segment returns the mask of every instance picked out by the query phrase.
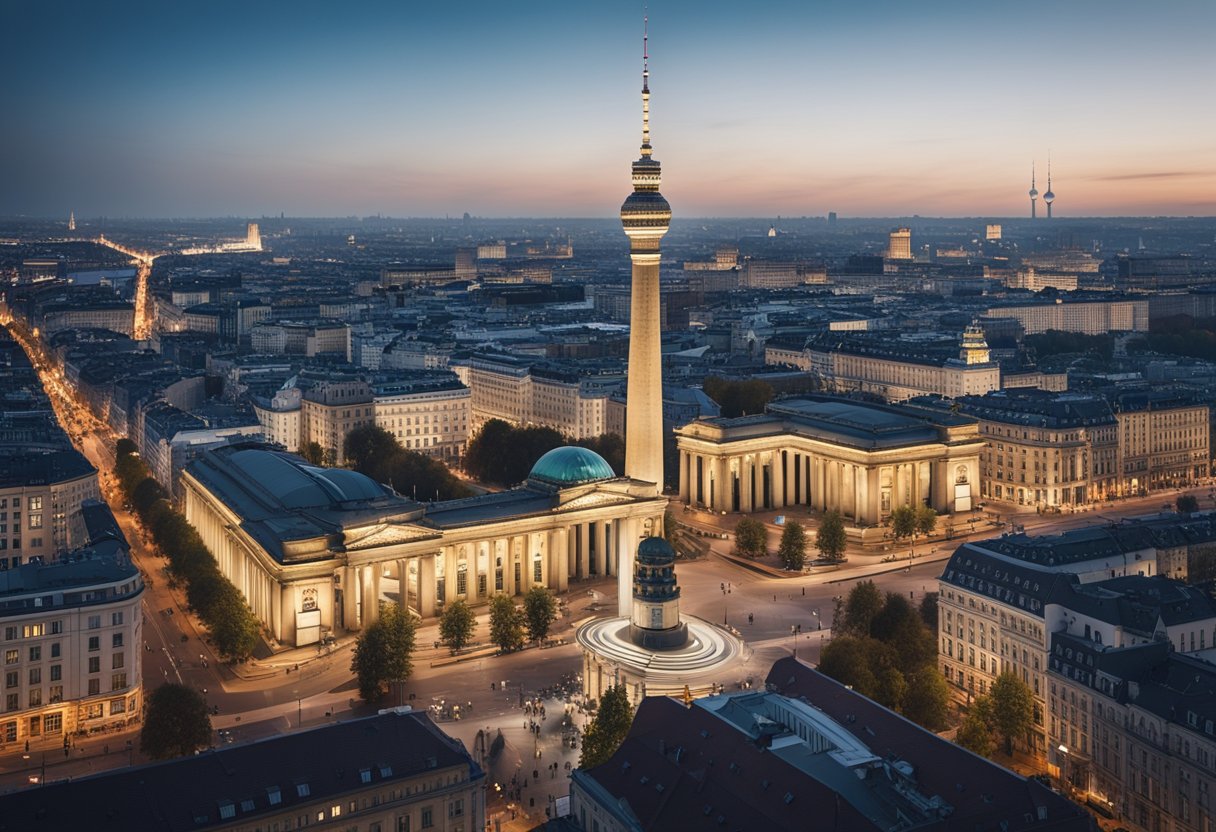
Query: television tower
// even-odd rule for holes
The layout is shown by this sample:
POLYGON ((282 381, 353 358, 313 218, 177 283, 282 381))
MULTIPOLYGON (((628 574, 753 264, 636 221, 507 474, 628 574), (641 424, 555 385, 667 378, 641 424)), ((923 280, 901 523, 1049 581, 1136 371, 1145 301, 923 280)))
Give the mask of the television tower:
POLYGON ((1032 182, 1029 194, 1031 205, 1031 218, 1032 220, 1036 218, 1036 204, 1038 196, 1038 192, 1035 183, 1035 173, 1034 164, 1032 161, 1032 182))
POLYGON ((1052 204, 1055 198, 1051 184, 1051 162, 1049 154, 1048 165, 1048 174, 1047 191, 1042 195, 1047 209, 1047 218, 1052 219, 1052 204))
POLYGON ((74 217, 74 211, 70 211, 68 226, 67 231, 76 231, 76 223, 74 217))

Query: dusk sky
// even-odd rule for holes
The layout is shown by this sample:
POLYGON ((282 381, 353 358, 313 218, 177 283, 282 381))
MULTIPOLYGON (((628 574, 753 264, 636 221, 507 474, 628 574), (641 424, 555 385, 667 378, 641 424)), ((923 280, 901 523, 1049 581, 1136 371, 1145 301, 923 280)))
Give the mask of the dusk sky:
MULTIPOLYGON (((1 55, 0 214, 101 216, 350 215, 612 216, 627 193, 640 133, 641 3, 575 2, 267 2, 6 0, 0 14, 7 37, 1 55)), ((1031 162, 1037 162, 1042 193, 1051 152, 1057 216, 1216 214, 1215 2, 1211 0, 956 2, 651 0, 652 142, 664 168, 663 190, 677 216, 767 216, 1026 215, 1031 162)))

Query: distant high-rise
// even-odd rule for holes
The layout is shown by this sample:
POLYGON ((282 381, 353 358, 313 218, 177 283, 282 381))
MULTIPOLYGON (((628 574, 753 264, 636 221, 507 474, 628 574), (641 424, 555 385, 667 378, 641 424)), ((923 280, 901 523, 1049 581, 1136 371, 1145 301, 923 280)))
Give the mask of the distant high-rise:
POLYGON ((988 224, 986 227, 986 240, 991 241, 1002 240, 1002 226, 999 224, 988 224))
POLYGON ((1029 194, 1031 205, 1031 219, 1036 219, 1036 213, 1038 193, 1035 183, 1035 174, 1034 165, 1032 161, 1032 182, 1029 194))
POLYGON ((827 219, 828 225, 835 225, 837 221, 837 212, 833 211, 828 213, 827 219))
POLYGON ((261 250, 262 245, 261 243, 259 227, 257 223, 248 223, 247 230, 246 245, 255 250, 261 250))
POLYGON ((1049 156, 1048 165, 1048 176, 1047 191, 1042 195, 1047 209, 1047 218, 1052 219, 1052 204, 1055 198, 1052 188, 1051 181, 1051 163, 1049 156))
POLYGON ((891 232, 889 236, 888 258, 894 260, 909 260, 913 259, 911 248, 911 232, 909 228, 904 227, 891 232))
POLYGON ((68 229, 70 231, 76 231, 76 223, 74 217, 74 211, 71 211, 69 216, 68 229))

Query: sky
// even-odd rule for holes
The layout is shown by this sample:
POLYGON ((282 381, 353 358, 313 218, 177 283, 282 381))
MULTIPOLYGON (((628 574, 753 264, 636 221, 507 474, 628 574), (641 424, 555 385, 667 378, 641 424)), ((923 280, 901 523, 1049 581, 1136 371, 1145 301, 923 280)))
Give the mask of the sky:
MULTIPOLYGON (((8 34, 0 56, 0 215, 98 217, 287 216, 613 216, 629 190, 629 167, 640 142, 641 3, 590 0, 491 2, 199 0, 3 0, 0 25, 8 34)), ((663 167, 663 191, 678 216, 992 216, 1026 216, 1032 163, 1043 193, 1050 153, 1056 216, 1216 215, 1215 1, 1209 0, 1061 0, 887 2, 883 0, 650 0, 652 142, 663 167)))

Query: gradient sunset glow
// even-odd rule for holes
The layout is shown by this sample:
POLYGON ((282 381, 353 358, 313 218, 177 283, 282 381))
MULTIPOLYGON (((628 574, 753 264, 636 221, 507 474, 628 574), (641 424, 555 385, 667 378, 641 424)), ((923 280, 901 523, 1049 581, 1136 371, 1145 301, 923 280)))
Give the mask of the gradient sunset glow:
MULTIPOLYGON (((641 3, 199 3, 68 3, 19 1, 8 5, 4 21, 14 36, 3 53, 4 177, 0 213, 80 216, 347 215, 612 216, 640 137, 641 3)), ((681 216, 902 215, 1025 216, 1032 160, 1038 163, 1040 192, 1051 152, 1057 216, 1216 214, 1216 110, 1211 104, 1216 55, 1208 42, 1216 26, 1216 2, 1067 2, 982 3, 802 2, 727 3, 654 1, 650 5, 653 142, 664 169, 664 191, 681 216)))

